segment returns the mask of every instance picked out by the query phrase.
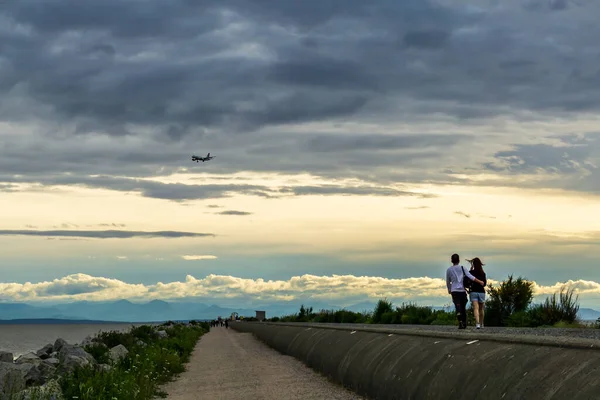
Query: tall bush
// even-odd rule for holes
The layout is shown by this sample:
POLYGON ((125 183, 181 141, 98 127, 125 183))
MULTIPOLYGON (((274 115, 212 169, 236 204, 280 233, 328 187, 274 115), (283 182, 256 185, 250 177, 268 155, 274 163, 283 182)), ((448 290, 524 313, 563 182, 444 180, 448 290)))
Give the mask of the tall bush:
POLYGON ((573 324, 577 319, 577 315, 579 311, 579 299, 578 295, 574 295, 574 288, 567 289, 563 286, 558 294, 556 292, 551 296, 547 297, 544 303, 533 306, 528 312, 533 326, 552 325, 559 323, 573 324))
MULTIPOLYGON (((384 314, 393 312, 392 303, 392 302, 387 300, 387 298, 385 299, 380 299, 376 305, 376 306, 373 313, 372 322, 376 324, 381 323, 384 314)), ((388 318, 387 316, 386 319, 388 318)))
POLYGON ((503 281, 499 287, 495 287, 490 283, 488 290, 489 299, 486 301, 485 324, 489 326, 506 326, 512 314, 526 311, 530 304, 533 298, 533 282, 527 280, 521 277, 514 279, 511 274, 507 280, 503 281))

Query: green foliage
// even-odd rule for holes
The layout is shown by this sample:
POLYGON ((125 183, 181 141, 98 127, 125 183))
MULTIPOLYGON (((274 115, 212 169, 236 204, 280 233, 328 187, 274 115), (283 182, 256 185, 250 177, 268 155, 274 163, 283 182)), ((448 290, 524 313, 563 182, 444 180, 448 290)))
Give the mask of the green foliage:
POLYGON ((156 341, 159 337, 157 331, 149 325, 143 325, 137 327, 133 326, 130 330, 130 334, 136 339, 145 342, 149 342, 156 341))
POLYGON ((579 309, 578 300, 578 295, 573 298, 574 292, 573 288, 566 290, 562 287, 558 297, 556 293, 546 299, 545 303, 541 306, 541 314, 545 323, 552 325, 562 322, 569 324, 573 324, 576 320, 579 309))
POLYGON ((578 296, 574 296, 574 289, 566 289, 564 286, 559 293, 555 293, 551 296, 547 297, 544 303, 534 305, 523 311, 514 312, 506 320, 506 325, 513 327, 582 327, 577 321, 577 314, 579 310, 578 300, 578 296))
POLYGON ((109 364, 110 362, 109 348, 106 346, 104 346, 100 343, 95 342, 89 345, 84 346, 84 350, 93 356, 96 361, 101 364, 109 364))
POLYGON ((301 305, 299 313, 297 317, 297 321, 295 322, 308 322, 310 319, 312 312, 313 314, 313 309, 312 307, 308 308, 305 308, 304 305, 301 305))
POLYGON ((506 326, 513 327, 532 327, 536 326, 534 321, 535 319, 533 309, 528 311, 520 311, 513 314, 509 316, 506 320, 506 326))
POLYGON ((364 312, 355 312, 347 310, 322 310, 316 313, 312 313, 312 308, 305 308, 302 306, 299 313, 291 315, 271 318, 270 321, 275 322, 279 321, 284 322, 305 322, 328 323, 369 323, 392 324, 420 324, 451 325, 456 323, 456 317, 454 313, 441 310, 437 311, 429 307, 418 306, 412 303, 404 303, 399 307, 393 308, 393 304, 386 299, 382 299, 377 304, 372 313, 364 312))
MULTIPOLYGON (((562 288, 559 294, 555 294, 547 298, 545 302, 541 304, 530 306, 533 296, 533 283, 521 277, 515 279, 511 275, 497 287, 489 285, 485 311, 485 325, 492 326, 531 327, 547 326, 562 327, 581 327, 576 318, 579 310, 578 297, 574 295, 574 290, 562 288)), ((313 313, 312 307, 306 308, 302 305, 298 314, 272 318, 271 321, 292 322, 362 323, 392 324, 437 325, 457 325, 455 311, 435 310, 431 307, 419 306, 413 303, 404 303, 394 309, 392 302, 385 299, 380 299, 372 313, 358 313, 346 310, 329 311, 323 310, 317 313, 313 313)), ((475 322, 474 313, 470 301, 467 308, 467 319, 468 325, 473 326, 475 322)), ((600 317, 593 327, 600 329, 600 317)))
POLYGON ((501 285, 497 288, 490 284, 488 290, 489 297, 486 303, 485 324, 489 326, 507 326, 509 317, 515 313, 526 311, 530 304, 533 298, 533 282, 524 279, 520 277, 515 280, 511 274, 507 280, 503 281, 501 285))
POLYGON ((436 316, 435 320, 431 322, 431 325, 456 325, 457 323, 457 319, 455 314, 450 312, 440 311, 439 311, 436 316))
POLYGON ((570 329, 577 328, 585 328, 585 325, 582 324, 578 322, 574 322, 570 323, 565 321, 559 321, 552 326, 555 328, 572 328, 570 329))
POLYGON ((376 305, 372 318, 372 323, 376 324, 378 323, 382 323, 382 318, 384 314, 393 312, 392 303, 386 299, 380 299, 376 305))
MULTIPOLYGON (((184 363, 188 361, 190 355, 200 337, 210 329, 209 324, 205 323, 197 323, 190 326, 173 324, 162 324, 158 329, 167 331, 167 338, 160 338, 153 327, 145 326, 134 328, 129 332, 104 332, 98 336, 99 341, 106 344, 108 348, 121 344, 128 348, 129 352, 126 356, 108 370, 98 370, 91 366, 77 369, 71 374, 60 379, 60 383, 65 399, 96 400, 129 399, 134 400, 144 400, 166 395, 159 391, 159 386, 171 380, 174 375, 184 371, 184 363), (146 345, 138 344, 138 340, 142 340, 146 345)), ((103 347, 96 345, 88 346, 95 349, 103 347)), ((93 350, 102 357, 105 356, 98 350, 93 350)))
POLYGON ((592 327, 596 329, 600 329, 600 318, 598 318, 592 326, 592 327))
POLYGON ((313 312, 313 307, 306 308, 302 305, 299 313, 280 317, 274 317, 269 320, 272 322, 309 322, 332 323, 364 323, 368 322, 370 315, 363 313, 358 313, 346 310, 322 310, 317 313, 313 312))
POLYGON ((310 320, 313 322, 341 323, 364 323, 368 322, 369 315, 364 313, 359 313, 346 310, 339 310, 335 311, 331 310, 322 310, 318 313, 310 320))

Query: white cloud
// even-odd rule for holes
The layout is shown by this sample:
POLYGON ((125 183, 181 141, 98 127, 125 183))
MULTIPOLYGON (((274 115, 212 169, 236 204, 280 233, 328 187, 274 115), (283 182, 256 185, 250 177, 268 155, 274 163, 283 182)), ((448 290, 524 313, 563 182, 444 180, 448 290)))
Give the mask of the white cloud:
MULTIPOLYGON (((159 282, 153 285, 133 284, 114 279, 92 276, 80 273, 49 281, 34 283, 0 283, 0 291, 3 299, 11 301, 56 300, 88 300, 93 301, 119 299, 143 300, 160 299, 178 299, 190 297, 209 297, 215 299, 230 299, 266 301, 284 301, 309 298, 316 301, 334 301, 338 304, 354 301, 369 300, 374 301, 384 297, 396 301, 412 301, 422 304, 448 304, 448 296, 444 280, 439 278, 420 277, 400 279, 346 275, 319 276, 311 275, 294 276, 287 280, 276 280, 252 279, 212 274, 200 279, 187 275, 185 280, 166 283, 159 282)), ((593 281, 570 281, 547 286, 534 284, 535 296, 544 296, 559 291, 563 285, 574 288, 582 300, 589 296, 597 298, 600 293, 600 283, 593 281)), ((495 284, 499 282, 489 281, 495 284)))
POLYGON ((116 256, 117 259, 122 260, 128 259, 128 257, 126 256, 116 256))
POLYGON ((181 258, 185 260, 202 260, 217 259, 217 257, 213 255, 182 255, 181 258))

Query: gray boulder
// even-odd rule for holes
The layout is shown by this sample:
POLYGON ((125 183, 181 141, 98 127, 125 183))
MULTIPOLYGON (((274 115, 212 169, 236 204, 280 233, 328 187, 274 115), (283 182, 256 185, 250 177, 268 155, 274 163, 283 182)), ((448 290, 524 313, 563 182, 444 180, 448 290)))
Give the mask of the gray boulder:
POLYGON ((113 363, 116 363, 128 354, 129 352, 126 347, 121 344, 119 344, 109 350, 109 354, 110 358, 113 363))
POLYGON ((97 363, 93 356, 85 351, 84 349, 78 346, 66 344, 62 346, 59 352, 58 358, 60 363, 58 368, 62 371, 66 371, 69 372, 74 370, 77 367, 85 367, 91 365, 96 365, 97 363))
POLYGON ((81 342, 80 346, 83 347, 90 345, 96 344, 98 342, 95 342, 93 337, 89 335, 81 342))
POLYGON ((53 345, 51 344, 46 344, 42 349, 38 350, 35 354, 41 359, 45 359, 50 357, 50 353, 54 352, 53 351, 53 345))
POLYGON ((43 384, 44 380, 42 375, 37 366, 31 363, 24 363, 20 364, 12 363, 0 362, 0 393, 15 393, 29 386, 43 384))
POLYGON ((52 357, 50 358, 44 359, 43 362, 44 363, 55 366, 58 366, 59 364, 59 359, 57 358, 52 357))
POLYGON ((161 338, 167 338, 168 336, 167 332, 163 330, 161 330, 157 332, 158 336, 161 338))
POLYGON ((57 376, 57 372, 58 364, 46 362, 48 360, 42 360, 42 362, 36 365, 36 367, 40 375, 40 383, 45 383, 57 376))
POLYGON ((14 359, 13 353, 8 352, 0 351, 0 362, 5 362, 12 363, 14 359))
POLYGON ((38 364, 42 362, 42 359, 34 353, 30 352, 22 355, 18 357, 15 361, 16 364, 22 364, 27 363, 34 364, 38 364))
POLYGON ((14 400, 36 400, 40 399, 51 400, 65 400, 61 390, 60 386, 56 380, 51 380, 41 386, 32 388, 25 389, 14 396, 14 400))
POLYGON ((53 352, 61 352, 59 351, 63 348, 62 347, 68 344, 64 339, 60 338, 58 338, 55 342, 53 346, 53 352))

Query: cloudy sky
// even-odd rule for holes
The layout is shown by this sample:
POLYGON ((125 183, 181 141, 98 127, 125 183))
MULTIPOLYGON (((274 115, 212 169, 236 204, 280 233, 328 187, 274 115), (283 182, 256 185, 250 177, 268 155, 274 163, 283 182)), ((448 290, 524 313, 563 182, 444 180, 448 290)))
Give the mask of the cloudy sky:
POLYGON ((598 129, 600 58, 598 47, 600 2, 589 0, 379 0, 259 1, 7 0, 0 14, 0 247, 0 297, 6 301, 134 299, 200 297, 246 302, 311 298, 342 304, 383 297, 441 305, 449 302, 442 279, 452 253, 484 259, 489 278, 499 281, 514 273, 536 282, 536 294, 546 295, 566 283, 579 289, 583 306, 600 307, 600 219, 600 136, 598 129), (191 154, 217 156, 208 163, 191 162, 191 154))

